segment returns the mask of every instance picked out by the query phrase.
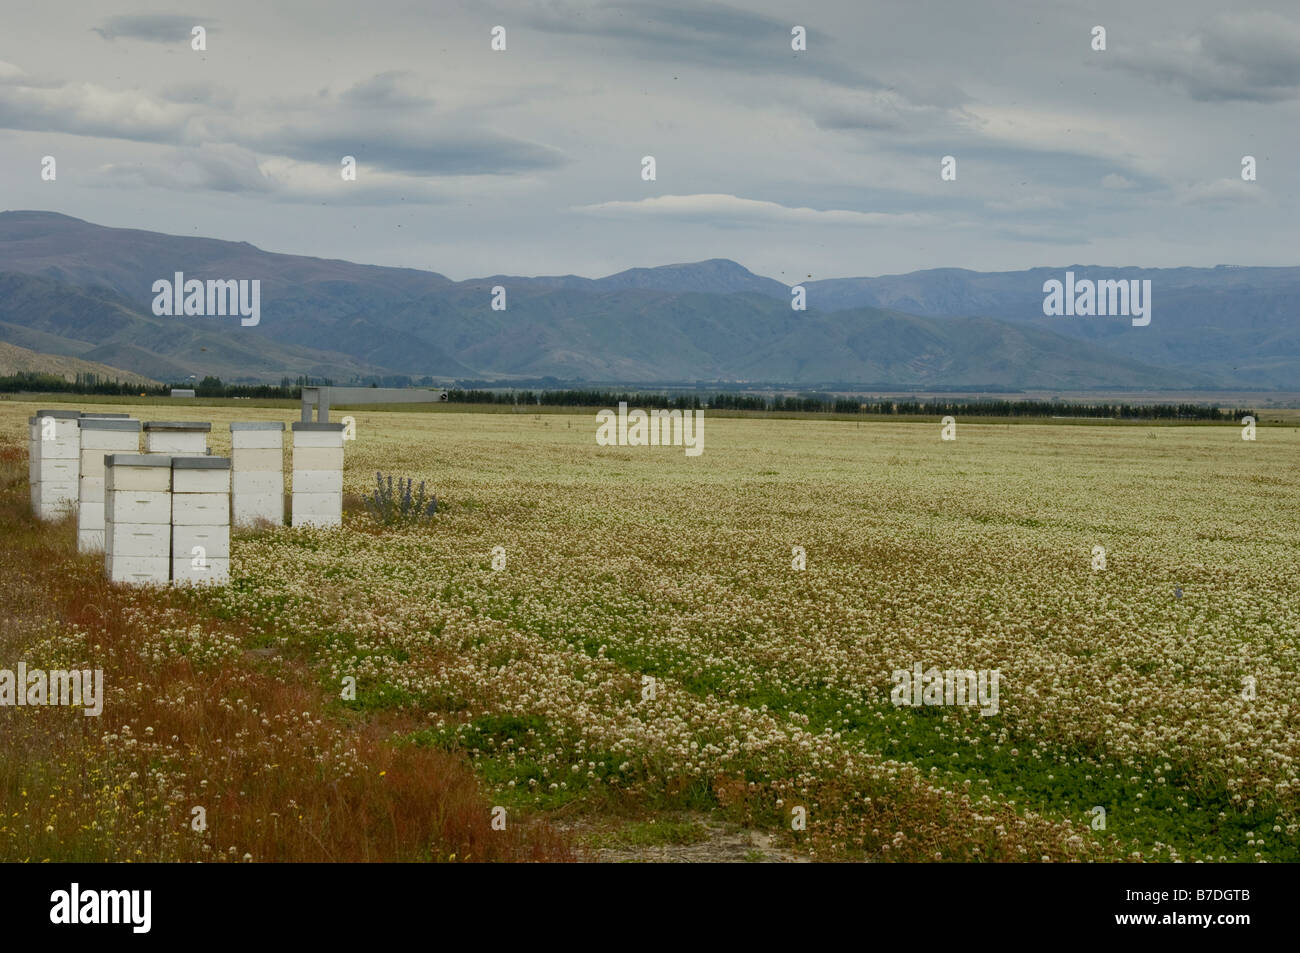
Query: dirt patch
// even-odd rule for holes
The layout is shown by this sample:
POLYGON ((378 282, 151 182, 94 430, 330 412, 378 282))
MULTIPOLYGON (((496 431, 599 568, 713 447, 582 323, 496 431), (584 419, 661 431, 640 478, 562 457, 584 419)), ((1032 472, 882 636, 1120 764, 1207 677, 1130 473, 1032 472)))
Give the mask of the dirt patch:
POLYGON ((655 826, 663 821, 628 822, 584 820, 567 824, 551 822, 558 828, 571 835, 581 845, 580 860, 599 863, 806 863, 810 859, 781 843, 772 834, 717 820, 702 814, 692 814, 662 825, 671 829, 661 834, 655 833, 655 826))

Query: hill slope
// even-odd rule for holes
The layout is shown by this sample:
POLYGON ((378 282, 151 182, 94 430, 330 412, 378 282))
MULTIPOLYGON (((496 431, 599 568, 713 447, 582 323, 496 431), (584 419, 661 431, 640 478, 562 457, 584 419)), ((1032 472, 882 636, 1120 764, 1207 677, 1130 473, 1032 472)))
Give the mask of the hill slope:
POLYGON ((135 384, 153 384, 157 381, 104 364, 72 357, 45 354, 0 341, 0 376, 9 376, 21 373, 36 373, 53 375, 69 381, 75 380, 77 375, 94 374, 106 380, 114 380, 135 384))
MULTIPOLYGON (((882 386, 1115 387, 1198 387, 1289 382, 1300 367, 1300 325, 1292 312, 1300 290, 1300 269, 1177 269, 1158 272, 1152 326, 1136 330, 1124 319, 1051 319, 1041 316, 1042 282, 1065 269, 988 274, 949 269, 903 276, 807 282, 809 311, 792 312, 787 287, 724 259, 627 271, 603 278, 498 276, 455 282, 435 273, 265 252, 245 243, 108 228, 48 212, 0 212, 0 339, 23 347, 119 366, 159 380, 215 374, 229 380, 263 380, 305 374, 345 380, 356 373, 443 377, 536 377, 643 382, 668 380, 851 381, 882 386), (243 328, 235 317, 154 317, 152 283, 180 271, 189 279, 260 279, 262 321, 243 328), (507 310, 491 309, 493 287, 507 288, 507 310)), ((1151 271, 1107 270, 1106 276, 1143 277, 1151 271)))

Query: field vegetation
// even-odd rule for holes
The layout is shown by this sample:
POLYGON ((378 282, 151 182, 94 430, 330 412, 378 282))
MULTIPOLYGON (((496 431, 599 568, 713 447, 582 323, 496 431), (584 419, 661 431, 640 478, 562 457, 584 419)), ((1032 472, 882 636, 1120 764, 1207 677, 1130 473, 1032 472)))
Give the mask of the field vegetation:
MULTIPOLYGON (((355 410, 357 441, 347 444, 345 486, 354 502, 340 531, 279 528, 235 535, 229 588, 142 596, 97 582, 94 559, 74 555, 71 529, 54 540, 23 516, 25 462, 6 472, 5 498, 7 612, 34 617, 6 630, 5 654, 102 662, 112 686, 102 722, 55 710, 10 720, 0 791, 7 803, 7 856, 90 856, 93 825, 128 824, 145 859, 191 858, 188 812, 205 778, 238 826, 209 849, 271 860, 278 838, 325 857, 298 828, 265 833, 289 799, 314 805, 321 829, 348 828, 335 857, 475 854, 475 860, 563 854, 547 827, 623 818, 622 844, 639 840, 653 818, 707 817, 761 831, 800 856, 832 860, 1298 860, 1300 826, 1300 431, 1262 421, 1256 442, 1242 441, 1240 427, 958 422, 956 441, 940 441, 940 424, 706 416, 702 457, 671 447, 597 447, 590 414, 434 413, 355 410), (468 762, 476 777, 444 782, 442 797, 482 784, 482 799, 428 827, 355 823, 343 792, 412 757, 443 778, 468 762), (999 709, 893 706, 891 672, 914 666, 999 671, 999 709), (409 525, 379 526, 360 504, 380 471, 425 481, 439 499, 433 518, 409 525), (488 805, 506 806, 511 841, 480 835, 488 805), (61 805, 56 824, 20 789, 61 805), (806 551, 806 569, 794 569, 793 547, 806 551), (250 650, 275 660, 250 669, 250 650), (142 809, 152 826, 124 819, 142 809)), ((200 413, 213 422, 213 452, 228 449, 228 420, 296 418, 287 411, 225 401, 200 413)), ((35 404, 0 403, 0 432, 17 438, 35 404)), ((397 816, 419 815, 421 783, 410 781, 397 816)), ((164 407, 122 406, 149 420, 175 416, 164 407)))

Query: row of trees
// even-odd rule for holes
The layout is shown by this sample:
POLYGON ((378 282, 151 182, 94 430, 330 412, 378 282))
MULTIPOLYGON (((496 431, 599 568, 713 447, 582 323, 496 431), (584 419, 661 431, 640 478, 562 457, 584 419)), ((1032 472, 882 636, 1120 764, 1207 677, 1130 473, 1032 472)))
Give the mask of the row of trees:
POLYGON ((77 374, 75 380, 69 381, 60 376, 40 373, 22 372, 0 377, 0 393, 37 392, 118 395, 133 395, 143 393, 155 395, 168 393, 169 388, 163 386, 135 384, 106 379, 93 374, 77 374))
MULTIPOLYGON (((1130 419, 1206 420, 1237 420, 1256 411, 1236 408, 1227 411, 1203 404, 1148 404, 991 399, 943 400, 864 399, 811 394, 792 396, 764 396, 742 393, 704 393, 676 394, 590 390, 487 390, 454 388, 448 392, 448 401, 467 404, 498 404, 571 407, 616 407, 621 401, 640 408, 677 409, 715 408, 728 410, 906 416, 972 415, 994 417, 1068 417, 1130 419)), ((78 374, 73 382, 48 374, 20 373, 0 378, 0 392, 50 392, 87 394, 169 396, 171 388, 193 386, 197 397, 299 399, 303 386, 332 384, 328 379, 282 378, 280 384, 228 384, 211 375, 194 384, 140 385, 105 379, 93 374, 78 374)))
POLYGON ((193 388, 197 397, 242 397, 299 399, 304 384, 328 384, 328 381, 310 380, 301 376, 296 382, 286 377, 278 384, 226 384, 219 377, 207 376, 197 383, 191 381, 171 384, 147 384, 124 382, 91 374, 77 374, 71 382, 58 375, 23 372, 0 377, 0 393, 35 392, 90 394, 125 396, 169 396, 172 388, 193 388))
POLYGON ((1221 410, 1213 406, 1187 403, 1171 404, 1090 403, 1034 400, 901 400, 885 399, 871 400, 820 395, 770 396, 736 393, 692 394, 635 393, 593 390, 503 391, 454 389, 448 392, 448 402, 590 407, 615 407, 621 401, 638 408, 679 409, 713 408, 730 410, 878 415, 969 415, 999 417, 1074 417, 1126 419, 1235 420, 1256 411, 1245 409, 1221 410))

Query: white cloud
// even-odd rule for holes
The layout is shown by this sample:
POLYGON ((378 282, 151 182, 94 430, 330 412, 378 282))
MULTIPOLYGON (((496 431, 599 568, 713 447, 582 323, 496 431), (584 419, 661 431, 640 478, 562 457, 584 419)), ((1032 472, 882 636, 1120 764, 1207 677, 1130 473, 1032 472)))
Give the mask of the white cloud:
POLYGON ((1239 178, 1228 178, 1192 184, 1184 188, 1179 192, 1177 200, 1180 205, 1191 206, 1238 206, 1258 203, 1263 197, 1260 186, 1256 183, 1243 181, 1239 178))
POLYGON ((0 128, 21 129, 153 142, 174 142, 183 138, 187 124, 196 111, 192 108, 163 102, 138 91, 115 91, 93 83, 72 83, 54 87, 40 87, 22 84, 0 85, 0 128))
MULTIPOLYGON (((433 183, 363 167, 356 181, 343 182, 338 164, 302 162, 278 156, 260 157, 252 151, 233 145, 206 144, 200 147, 175 149, 162 161, 112 163, 101 167, 98 184, 116 189, 124 185, 184 192, 208 191, 274 198, 277 202, 339 205, 440 204, 451 200, 446 190, 437 188, 433 183)), ((463 195, 464 189, 457 189, 455 195, 463 195)))
POLYGON ((1047 195, 1041 194, 1019 196, 1004 200, 992 200, 986 203, 986 207, 999 211, 1015 212, 1049 210, 1057 210, 1065 207, 1062 202, 1047 195))
POLYGON ((698 221, 711 224, 722 222, 764 222, 774 224, 808 225, 909 226, 931 224, 935 221, 934 216, 916 213, 900 213, 864 212, 838 209, 822 210, 804 207, 789 207, 773 202, 743 198, 723 193, 660 196, 632 201, 613 201, 574 207, 578 211, 594 214, 622 216, 642 216, 698 221))

